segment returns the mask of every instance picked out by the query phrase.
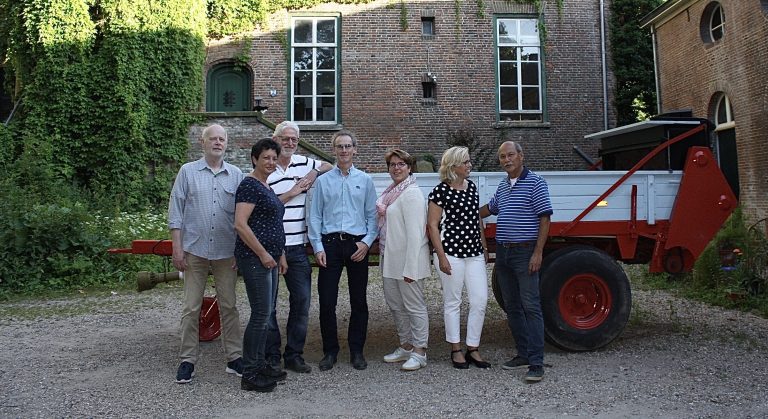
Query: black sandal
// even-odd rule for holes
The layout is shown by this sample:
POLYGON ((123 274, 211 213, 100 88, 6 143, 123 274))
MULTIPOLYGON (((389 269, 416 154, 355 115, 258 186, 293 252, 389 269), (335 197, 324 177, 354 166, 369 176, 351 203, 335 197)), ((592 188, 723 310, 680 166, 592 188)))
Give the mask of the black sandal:
POLYGON ((455 353, 462 353, 462 352, 461 348, 457 350, 452 350, 450 355, 452 363, 454 368, 459 369, 468 369, 469 367, 469 361, 468 363, 465 359, 465 362, 458 362, 454 360, 453 355, 455 353))
POLYGON ((467 362, 468 365, 473 364, 477 367, 483 369, 487 369, 491 367, 491 364, 485 361, 478 360, 471 356, 469 355, 474 352, 478 352, 478 348, 472 349, 468 348, 465 354, 465 358, 467 362))

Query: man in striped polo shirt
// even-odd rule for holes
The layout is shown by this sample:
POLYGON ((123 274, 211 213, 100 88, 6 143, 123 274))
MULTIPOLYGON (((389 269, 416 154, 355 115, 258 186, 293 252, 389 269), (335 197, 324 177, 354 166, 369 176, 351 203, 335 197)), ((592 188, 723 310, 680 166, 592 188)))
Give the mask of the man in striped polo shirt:
POLYGON ((489 203, 480 209, 481 217, 497 215, 496 242, 496 271, 510 330, 515 340, 517 355, 502 365, 503 369, 529 368, 524 379, 528 382, 539 382, 543 377, 544 326, 539 291, 539 270, 541 266, 543 250, 549 233, 550 217, 553 212, 547 185, 543 178, 527 169, 523 164, 523 150, 518 143, 507 141, 500 146, 498 154, 499 161, 508 178, 501 182, 489 203))
MULTIPOLYGON (((268 183, 285 207, 283 222, 286 236, 285 254, 289 270, 283 275, 289 292, 289 314, 286 329, 286 344, 283 356, 285 368, 300 373, 309 373, 312 369, 305 362, 302 356, 307 333, 308 315, 311 297, 311 269, 306 252, 307 235, 306 212, 306 204, 307 192, 319 175, 331 169, 331 164, 295 154, 298 147, 300 131, 298 125, 290 121, 285 121, 277 125, 272 138, 282 146, 276 169, 268 178, 268 183)), ((266 359, 273 367, 280 369, 281 347, 281 337, 276 318, 276 313, 274 309, 270 318, 265 353, 266 359)))

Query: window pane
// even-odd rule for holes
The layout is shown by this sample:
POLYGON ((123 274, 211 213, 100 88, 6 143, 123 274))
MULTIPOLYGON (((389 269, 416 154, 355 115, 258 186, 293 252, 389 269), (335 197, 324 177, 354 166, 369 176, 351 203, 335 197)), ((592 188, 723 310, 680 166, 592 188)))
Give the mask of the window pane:
POLYGON ((713 11, 711 26, 713 28, 721 26, 722 22, 722 8, 718 6, 713 11))
POLYGON ((518 110, 517 90, 516 88, 502 87, 500 90, 500 96, 501 110, 510 110, 514 111, 518 110))
POLYGON ((311 95, 313 91, 312 76, 312 72, 304 71, 294 71, 294 88, 293 95, 311 95))
POLYGON ((519 120, 522 121, 541 121, 543 116, 539 113, 525 113, 523 114, 519 114, 519 120))
POLYGON ((522 110, 540 110, 539 101, 539 91, 538 87, 522 87, 523 105, 522 110))
POLYGON ((296 20, 294 24, 293 36, 294 38, 294 43, 312 43, 312 20, 296 20))
POLYGON ((293 119, 296 121, 312 121, 312 97, 302 97, 300 98, 294 98, 293 105, 293 119))
POLYGON ((308 70, 313 68, 312 63, 312 48, 294 48, 294 70, 308 70))
POLYGON ((317 23, 317 43, 328 43, 335 44, 335 20, 319 20, 317 23))
POLYGON ((712 38, 715 42, 716 41, 722 38, 723 34, 723 32, 722 27, 720 27, 712 30, 712 38))
POLYGON ((434 21, 429 19, 422 18, 422 34, 425 35, 434 35, 434 21))
POLYGON ((516 60, 517 58, 517 52, 518 48, 514 47, 500 47, 499 50, 499 59, 502 60, 516 60))
POLYGON ((525 47, 521 49, 521 61, 539 61, 539 47, 525 47))
POLYGON ((335 48, 316 48, 317 69, 335 69, 335 48))
POLYGON ((498 41, 499 45, 506 44, 517 44, 517 21, 509 19, 498 19, 498 41))
POLYGON ((317 121, 334 121, 336 116, 335 113, 335 97, 322 97, 317 99, 320 103, 320 108, 318 108, 317 117, 317 121))
POLYGON ((726 98, 724 94, 718 102, 717 110, 717 114, 715 123, 718 125, 729 121, 727 119, 726 104, 726 98))
POLYGON ((500 69, 499 80, 501 85, 518 85, 517 76, 517 63, 511 62, 504 62, 500 64, 500 69))
POLYGON ((521 63, 521 77, 523 85, 539 85, 539 76, 538 63, 521 63))
POLYGON ((317 95, 335 95, 335 71, 318 71, 317 74, 317 95))
POLYGON ((520 22, 520 36, 524 38, 532 38, 539 39, 539 26, 538 22, 534 19, 522 19, 518 22, 520 22))

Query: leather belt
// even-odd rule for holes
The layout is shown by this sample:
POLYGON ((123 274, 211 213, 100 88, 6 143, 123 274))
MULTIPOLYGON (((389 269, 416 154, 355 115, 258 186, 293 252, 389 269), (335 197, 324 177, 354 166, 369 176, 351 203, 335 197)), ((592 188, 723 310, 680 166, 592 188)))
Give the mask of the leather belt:
POLYGON ((327 239, 331 240, 336 239, 343 241, 350 240, 359 241, 366 236, 362 235, 353 235, 348 233, 342 232, 335 232, 323 235, 322 234, 323 239, 327 239))
POLYGON ((524 247, 531 247, 535 246, 536 242, 534 241, 528 241, 524 242, 517 242, 499 243, 498 245, 505 248, 524 247))

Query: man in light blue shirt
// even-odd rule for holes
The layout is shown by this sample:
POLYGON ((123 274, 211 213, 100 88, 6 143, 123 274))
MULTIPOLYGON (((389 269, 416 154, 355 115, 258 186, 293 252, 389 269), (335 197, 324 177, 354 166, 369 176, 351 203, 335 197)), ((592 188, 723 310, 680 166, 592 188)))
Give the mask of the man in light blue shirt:
POLYGON ((332 143, 337 162, 335 167, 317 179, 311 202, 308 229, 308 235, 319 267, 318 290, 320 309, 320 323, 324 356, 318 365, 321 371, 330 370, 336 362, 339 350, 337 330, 336 308, 338 297, 338 287, 342 271, 346 266, 348 279, 351 311, 348 334, 351 365, 361 371, 368 366, 362 353, 367 333, 368 313, 367 298, 368 266, 368 251, 378 233, 376 218, 376 191, 371 177, 353 166, 353 158, 357 151, 356 147, 357 141, 353 133, 343 130, 333 134, 332 143))
POLYGON ((175 268, 184 273, 184 299, 181 323, 181 363, 177 372, 176 383, 189 383, 192 379, 199 350, 199 318, 209 271, 213 272, 222 326, 222 341, 228 362, 225 372, 242 376, 242 338, 239 315, 236 305, 235 285, 237 280, 234 255, 235 240, 234 223, 235 193, 243 175, 240 169, 223 161, 228 142, 226 131, 219 125, 211 125, 204 129, 200 141, 204 155, 200 160, 183 164, 175 180, 169 201, 169 227, 173 243, 172 261, 175 268))

